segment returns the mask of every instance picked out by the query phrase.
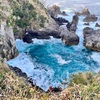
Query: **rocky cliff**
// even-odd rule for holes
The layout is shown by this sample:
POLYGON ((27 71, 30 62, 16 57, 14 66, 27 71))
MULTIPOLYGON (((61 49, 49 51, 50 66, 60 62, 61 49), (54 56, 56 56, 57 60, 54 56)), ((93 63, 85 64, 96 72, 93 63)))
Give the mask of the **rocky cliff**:
POLYGON ((0 3, 0 60, 4 60, 4 59, 8 60, 14 58, 16 56, 17 56, 18 53, 16 48, 15 45, 15 40, 13 32, 13 27, 12 26, 8 26, 6 22, 7 22, 7 20, 10 15, 10 7, 8 2, 4 0, 1 0, 0 3))
POLYGON ((8 60, 14 58, 18 54, 17 50, 15 46, 15 38, 23 38, 24 34, 29 30, 37 30, 42 29, 42 30, 46 29, 53 30, 58 29, 59 26, 56 23, 49 15, 46 10, 44 6, 37 0, 6 0, 0 0, 0 59, 5 58, 8 60), (49 26, 51 27, 48 27, 49 26))

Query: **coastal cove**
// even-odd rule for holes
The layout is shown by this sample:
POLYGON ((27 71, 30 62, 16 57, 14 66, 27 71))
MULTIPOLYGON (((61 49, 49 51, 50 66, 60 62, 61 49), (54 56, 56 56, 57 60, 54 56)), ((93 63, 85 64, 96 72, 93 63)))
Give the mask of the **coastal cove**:
MULTIPOLYGON (((75 46, 67 46, 62 43, 61 39, 57 39, 52 37, 49 38, 51 39, 33 39, 33 43, 27 44, 29 43, 26 43, 21 40, 17 39, 16 42, 16 46, 19 52, 19 55, 15 58, 11 60, 7 61, 10 66, 21 68, 20 69, 27 74, 27 76, 32 78, 33 80, 33 84, 35 84, 45 91, 47 91, 48 90, 50 86, 55 87, 61 87, 62 89, 66 88, 68 84, 67 84, 70 81, 70 76, 79 72, 88 72, 86 71, 99 72, 100 70, 100 53, 86 49, 83 45, 83 30, 86 26, 83 21, 84 17, 85 16, 79 16, 79 20, 76 32, 77 35, 79 36, 80 40, 79 44, 75 46), (62 84, 65 83, 66 83, 66 84, 62 84)), ((64 16, 60 15, 57 17, 62 17, 70 21, 72 20, 73 14, 72 12, 68 13, 67 11, 68 16, 64 16)), ((94 29, 98 29, 99 28, 95 27, 96 22, 90 22, 90 27, 94 29)), ((98 20, 97 22, 99 22, 98 20)))
POLYGON ((100 0, 42 0, 0 0, 0 100, 100 100, 100 0))

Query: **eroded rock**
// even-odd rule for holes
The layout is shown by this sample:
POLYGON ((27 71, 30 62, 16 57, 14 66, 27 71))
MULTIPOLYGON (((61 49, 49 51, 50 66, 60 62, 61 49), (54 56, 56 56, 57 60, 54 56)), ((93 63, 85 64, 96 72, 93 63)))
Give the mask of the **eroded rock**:
POLYGON ((88 27, 83 30, 84 36, 84 46, 89 49, 92 50, 94 50, 100 52, 100 29, 96 30, 94 30, 91 28, 88 27))

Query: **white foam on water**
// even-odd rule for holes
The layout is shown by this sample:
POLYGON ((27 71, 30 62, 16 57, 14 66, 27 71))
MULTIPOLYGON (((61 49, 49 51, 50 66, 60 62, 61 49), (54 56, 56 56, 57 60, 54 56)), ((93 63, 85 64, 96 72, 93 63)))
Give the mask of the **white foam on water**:
POLYGON ((33 73, 34 67, 35 67, 32 61, 28 55, 24 53, 20 53, 17 57, 13 59, 8 61, 8 64, 11 66, 20 68, 22 71, 23 72, 24 72, 29 76, 31 76, 33 73))
POLYGON ((93 52, 91 56, 91 58, 99 65, 94 67, 96 67, 94 71, 98 73, 100 71, 100 67, 97 66, 100 66, 100 53, 96 52, 93 52))
POLYGON ((16 39, 16 48, 17 48, 19 52, 27 52, 31 49, 30 48, 34 46, 34 44, 32 43, 29 44, 25 42, 22 41, 24 40, 16 39))
POLYGON ((60 56, 61 55, 55 54, 50 55, 58 60, 56 61, 61 65, 68 64, 72 61, 69 61, 71 60, 67 61, 60 56))
POLYGON ((35 81, 37 86, 38 86, 44 90, 46 91, 50 88, 48 87, 55 85, 51 83, 53 82, 52 81, 54 73, 53 69, 52 69, 48 66, 44 64, 35 64, 35 67, 33 71, 32 77, 35 81))
POLYGON ((52 37, 54 36, 50 36, 50 39, 35 39, 37 38, 33 39, 31 40, 33 40, 33 44, 35 44, 44 45, 44 44, 49 42, 54 43, 59 43, 57 42, 61 43, 61 39, 57 39, 52 37))
POLYGON ((24 53, 20 53, 16 58, 9 61, 8 62, 9 65, 11 66, 20 68, 22 71, 23 72, 25 72, 26 73, 28 77, 32 77, 32 79, 36 82, 34 83, 42 89, 46 91, 48 90, 50 86, 58 86, 58 84, 54 84, 54 82, 52 85, 52 80, 50 79, 53 79, 54 72, 53 71, 49 66, 42 64, 37 64, 34 59, 34 62, 28 55, 24 53))
POLYGON ((96 61, 100 66, 100 53, 97 52, 93 52, 91 56, 94 61, 96 61))

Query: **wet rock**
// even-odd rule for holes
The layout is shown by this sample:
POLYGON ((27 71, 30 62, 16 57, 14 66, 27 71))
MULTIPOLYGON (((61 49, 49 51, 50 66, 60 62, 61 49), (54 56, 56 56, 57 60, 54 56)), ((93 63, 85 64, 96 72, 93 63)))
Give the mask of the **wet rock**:
POLYGON ((69 31, 71 31, 76 32, 78 21, 79 19, 77 15, 74 15, 71 23, 69 21, 68 24, 66 26, 69 31))
POLYGON ((27 78, 27 74, 21 71, 22 70, 17 67, 15 67, 9 66, 11 70, 12 70, 17 74, 15 75, 20 76, 26 78, 27 78))
POLYGON ((95 26, 96 27, 100 27, 100 24, 96 23, 95 26))
POLYGON ((67 15, 65 11, 62 11, 60 15, 67 16, 68 16, 68 13, 67 15))
POLYGON ((89 26, 89 23, 85 23, 83 24, 89 26))
POLYGON ((26 34, 23 38, 23 41, 28 43, 32 43, 32 41, 33 43, 32 38, 30 34, 26 34))
POLYGON ((68 20, 65 19, 61 17, 56 18, 52 17, 56 22, 58 25, 63 25, 64 23, 68 23, 68 20))
POLYGON ((84 35, 84 45, 87 49, 94 50, 100 52, 100 29, 96 30, 94 30, 91 28, 87 28, 89 27, 85 28, 83 31, 84 35))
POLYGON ((79 37, 74 33, 76 32, 70 31, 69 31, 66 27, 62 29, 61 32, 61 36, 63 43, 70 46, 75 45, 77 45, 79 42, 79 37))
POLYGON ((97 21, 98 17, 95 16, 97 15, 92 14, 94 15, 89 15, 84 18, 83 21, 86 22, 93 22, 97 21))
POLYGON ((30 30, 32 31, 28 31, 26 35, 23 37, 23 41, 28 43, 32 43, 33 41, 31 40, 35 38, 40 39, 50 39, 50 36, 53 36, 55 38, 60 38, 60 33, 58 31, 46 30, 38 31, 34 31, 30 30))

